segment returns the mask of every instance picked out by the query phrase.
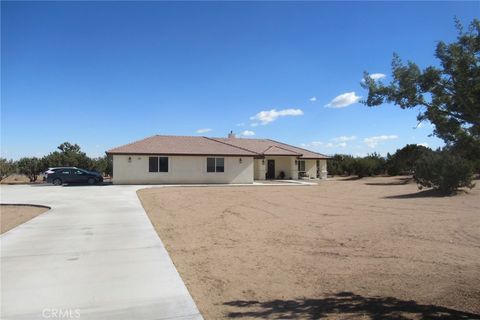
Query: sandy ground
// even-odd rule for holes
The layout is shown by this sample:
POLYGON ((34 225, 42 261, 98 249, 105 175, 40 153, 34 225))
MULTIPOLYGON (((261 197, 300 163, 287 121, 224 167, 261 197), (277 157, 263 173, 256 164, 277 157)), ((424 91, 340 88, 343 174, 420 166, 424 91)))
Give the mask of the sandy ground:
POLYGON ((49 210, 48 208, 31 206, 4 205, 3 205, 0 205, 0 226, 1 234, 7 231, 12 229, 17 226, 49 210))
POLYGON ((309 319, 327 318, 336 319, 480 319, 480 186, 466 194, 449 197, 440 197, 429 191, 419 192, 416 185, 403 178, 368 178, 359 180, 339 179, 321 182, 318 186, 198 187, 142 189, 138 194, 149 216, 204 317, 208 319, 232 318, 309 319))
MULTIPOLYGON (((0 184, 29 184, 30 182, 29 178, 25 175, 19 174, 13 174, 6 177, 4 179, 0 180, 0 184)), ((43 178, 40 174, 38 177, 37 175, 37 181, 34 183, 43 183, 43 178)))

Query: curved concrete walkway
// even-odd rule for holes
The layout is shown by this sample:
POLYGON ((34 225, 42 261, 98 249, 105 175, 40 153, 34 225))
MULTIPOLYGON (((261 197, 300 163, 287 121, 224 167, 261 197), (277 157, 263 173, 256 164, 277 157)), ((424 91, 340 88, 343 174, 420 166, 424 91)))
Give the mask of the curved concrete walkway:
POLYGON ((201 315, 143 209, 136 194, 140 186, 70 186, 58 187, 46 185, 20 185, 16 186, 0 186, 1 203, 29 203, 51 206, 51 210, 15 228, 1 236, 1 319, 119 319, 202 319, 201 315))

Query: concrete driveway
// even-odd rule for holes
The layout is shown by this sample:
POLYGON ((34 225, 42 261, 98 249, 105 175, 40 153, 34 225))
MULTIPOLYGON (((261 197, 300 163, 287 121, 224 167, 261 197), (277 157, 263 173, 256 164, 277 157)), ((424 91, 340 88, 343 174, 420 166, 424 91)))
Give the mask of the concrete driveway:
POLYGON ((66 186, 62 187, 39 185, 20 185, 16 186, 1 186, 1 203, 29 203, 51 206, 51 210, 8 232, 1 236, 1 319, 7 319, 181 319, 202 319, 196 306, 136 196, 137 186, 66 186))

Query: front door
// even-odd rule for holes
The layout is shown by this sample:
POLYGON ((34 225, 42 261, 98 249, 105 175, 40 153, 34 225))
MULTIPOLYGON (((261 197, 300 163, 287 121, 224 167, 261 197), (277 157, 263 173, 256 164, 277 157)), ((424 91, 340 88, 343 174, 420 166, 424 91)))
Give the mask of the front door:
POLYGON ((267 160, 267 166, 266 179, 275 179, 275 160, 267 160))

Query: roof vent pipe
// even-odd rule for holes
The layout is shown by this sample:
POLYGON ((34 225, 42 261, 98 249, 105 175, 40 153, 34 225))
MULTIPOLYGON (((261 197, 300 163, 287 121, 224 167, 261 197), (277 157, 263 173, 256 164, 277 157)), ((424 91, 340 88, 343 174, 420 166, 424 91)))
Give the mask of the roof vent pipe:
POLYGON ((235 133, 234 135, 233 131, 230 131, 229 135, 228 133, 228 137, 229 139, 236 138, 235 133))

